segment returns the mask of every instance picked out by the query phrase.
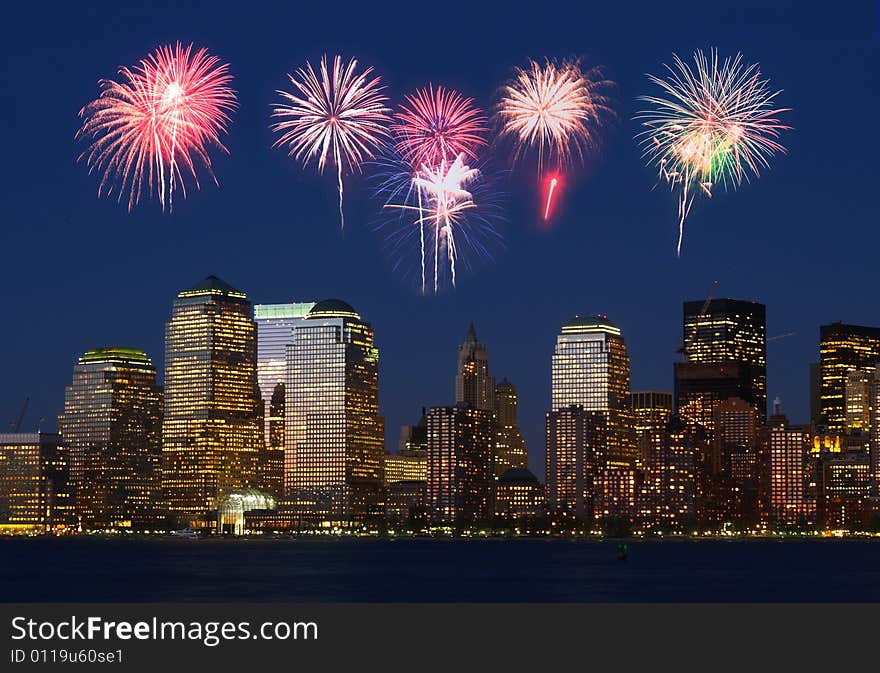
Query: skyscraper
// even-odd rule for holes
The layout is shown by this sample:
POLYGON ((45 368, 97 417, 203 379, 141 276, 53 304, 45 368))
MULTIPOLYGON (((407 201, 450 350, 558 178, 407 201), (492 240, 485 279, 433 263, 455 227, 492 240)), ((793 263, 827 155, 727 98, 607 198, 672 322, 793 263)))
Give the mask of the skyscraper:
POLYGON ((592 516, 596 480, 599 472, 606 465, 607 435, 607 422, 603 412, 587 410, 578 404, 547 412, 545 429, 546 435, 545 471, 546 475, 546 499, 549 510, 554 514, 568 514, 585 520, 592 516))
POLYGON ((662 431, 651 430, 647 436, 650 442, 646 458, 641 510, 647 527, 657 527, 666 531, 688 531, 695 525, 697 492, 697 469, 698 453, 703 440, 699 429, 685 423, 673 414, 662 431))
POLYGON ((490 520, 494 511, 494 483, 495 424, 493 412, 476 408, 463 402, 453 406, 432 407, 427 415, 428 449, 427 474, 427 504, 431 521, 447 525, 466 524, 490 520))
POLYGON ((846 435, 863 437, 867 440, 870 428, 871 418, 871 387, 874 377, 874 372, 863 369, 850 369, 846 375, 844 400, 845 404, 845 431, 846 435))
POLYGON ((293 328, 300 323, 314 305, 314 302, 294 302, 287 304, 254 304, 254 317, 257 327, 257 371, 258 383, 265 408, 265 439, 267 446, 272 446, 271 429, 271 411, 272 399, 278 385, 286 383, 286 348, 291 343, 293 328))
POLYGON ((631 394, 633 416, 634 438, 639 454, 640 460, 644 463, 645 457, 651 441, 650 436, 652 432, 658 432, 665 429, 673 408, 672 393, 661 391, 636 391, 631 394))
POLYGON ((851 325, 838 322, 820 326, 820 342, 821 406, 820 421, 830 433, 843 434, 846 430, 846 379, 849 371, 856 369, 872 374, 880 358, 880 328, 851 325))
POLYGON ((624 465, 632 463, 637 457, 633 429, 630 389, 630 362, 620 329, 604 316, 592 316, 584 318, 577 317, 563 325, 552 360, 552 411, 579 405, 586 411, 596 411, 604 417, 606 429, 606 460, 624 465))
POLYGON ((684 303, 683 333, 683 346, 684 362, 675 365, 676 401, 677 412, 685 422, 700 424, 706 431, 712 432, 714 408, 719 401, 732 397, 739 397, 755 407, 758 422, 763 423, 766 417, 766 309, 762 303, 730 299, 716 299, 705 302, 693 301, 684 303))
POLYGON ((160 484, 160 435, 162 419, 162 394, 156 379, 156 369, 143 351, 125 348, 100 348, 85 352, 74 368, 72 382, 66 387, 64 411, 59 417, 59 430, 70 453, 70 476, 75 495, 75 510, 81 524, 87 528, 124 527, 144 527, 155 520, 160 484))
POLYGON ((164 498, 171 517, 178 523, 205 526, 206 516, 228 492, 241 488, 260 488, 263 453, 263 417, 257 382, 256 359, 256 329, 247 295, 214 276, 209 277, 178 294, 165 332, 165 409, 162 444, 164 498))
POLYGON ((494 377, 489 375, 488 366, 488 352, 485 346, 477 340, 474 324, 470 323, 468 333, 464 342, 460 345, 458 355, 458 364, 455 385, 455 403, 466 403, 478 409, 493 411, 495 407, 494 401, 495 385, 494 377))
POLYGON ((809 479, 808 462, 810 447, 810 432, 804 428, 789 425, 788 419, 781 412, 777 403, 775 412, 769 422, 769 459, 770 475, 769 512, 771 524, 802 527, 811 522, 815 514, 816 502, 808 498, 807 483, 809 479))
POLYGON ((69 453, 57 433, 0 433, 0 533, 39 532, 67 526, 74 523, 71 491, 69 487, 69 453))
POLYGON ((518 399, 515 387, 506 378, 496 385, 494 395, 497 432, 495 467, 498 478, 510 468, 527 468, 528 458, 525 443, 519 427, 517 415, 518 399))
POLYGON ((317 303, 294 329, 292 342, 287 349, 286 416, 284 481, 285 497, 299 521, 315 524, 327 522, 344 525, 367 521, 382 515, 381 488, 383 480, 384 420, 379 414, 378 393, 378 349, 374 344, 374 331, 350 305, 341 300, 329 299, 317 303))

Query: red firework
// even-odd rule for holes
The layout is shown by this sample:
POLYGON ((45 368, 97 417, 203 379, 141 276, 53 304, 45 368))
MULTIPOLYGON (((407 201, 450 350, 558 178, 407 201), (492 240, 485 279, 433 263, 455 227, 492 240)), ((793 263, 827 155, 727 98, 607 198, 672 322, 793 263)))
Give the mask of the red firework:
POLYGON ((405 97, 405 101, 400 105, 391 128, 395 138, 394 148, 400 157, 416 169, 426 166, 434 168, 444 162, 450 164, 461 154, 472 160, 476 159, 476 151, 486 144, 487 121, 485 116, 474 104, 473 98, 466 98, 456 91, 439 86, 428 85, 405 97))
POLYGON ((171 208, 173 193, 178 184, 186 197, 185 175, 190 176, 198 189, 197 165, 201 164, 215 182, 208 150, 213 145, 227 152, 220 139, 231 121, 229 114, 237 107, 235 92, 230 88, 229 66, 202 48, 194 52, 192 43, 187 48, 179 44, 159 48, 132 68, 122 67, 118 70, 122 81, 100 80, 101 95, 79 111, 83 124, 76 136, 90 138, 91 144, 79 159, 85 159, 90 171, 95 170, 102 174, 98 195, 118 190, 118 201, 127 192, 129 210, 138 203, 142 192, 157 190, 160 203, 171 208))

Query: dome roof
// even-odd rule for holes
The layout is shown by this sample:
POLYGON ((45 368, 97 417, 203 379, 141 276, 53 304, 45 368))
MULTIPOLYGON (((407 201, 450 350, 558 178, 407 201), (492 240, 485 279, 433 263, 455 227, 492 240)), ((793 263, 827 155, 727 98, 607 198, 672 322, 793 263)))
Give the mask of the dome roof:
POLYGON ((508 468, 499 478, 499 483, 504 484, 522 484, 539 485, 539 482, 537 478, 530 470, 523 468, 508 468))
POLYGON ((322 318, 345 317, 359 319, 359 314, 347 302, 337 299, 326 299, 318 302, 313 306, 306 317, 307 319, 312 318, 322 318))

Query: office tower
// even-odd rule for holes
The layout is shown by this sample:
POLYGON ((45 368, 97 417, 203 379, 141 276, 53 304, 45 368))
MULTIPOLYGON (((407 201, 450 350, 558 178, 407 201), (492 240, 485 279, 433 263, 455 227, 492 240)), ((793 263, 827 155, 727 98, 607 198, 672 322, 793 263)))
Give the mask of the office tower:
POLYGON ((178 293, 165 334, 165 409, 162 444, 163 490, 166 506, 175 525, 209 526, 209 513, 216 509, 221 497, 238 488, 261 488, 263 449, 263 406, 257 383, 256 359, 257 335, 250 302, 245 294, 216 277, 210 276, 192 287, 178 293))
POLYGON ((683 346, 684 362, 675 364, 676 410, 685 422, 700 425, 711 434, 714 408, 719 402, 730 397, 739 397, 755 407, 758 423, 762 424, 766 417, 766 313, 764 304, 730 299, 717 299, 704 302, 694 301, 684 303, 683 333, 683 346))
POLYGON ((812 522, 815 512, 815 500, 811 500, 808 496, 810 437, 809 429, 790 425, 787 418, 781 413, 780 405, 776 402, 775 411, 769 422, 768 436, 770 484, 769 501, 769 516, 771 525, 803 527, 812 522))
POLYGON ((735 397, 721 401, 715 409, 712 463, 715 487, 719 489, 718 496, 721 507, 719 514, 721 521, 741 524, 748 529, 758 524, 758 463, 756 414, 753 405, 735 397))
POLYGON ((505 378, 500 383, 496 385, 494 394, 497 429, 497 439, 495 465, 496 476, 501 477, 509 468, 527 468, 528 458, 524 440, 519 427, 517 418, 518 398, 515 386, 505 378))
POLYGON ((863 451, 838 452, 815 455, 817 475, 817 524, 821 530, 856 530, 867 527, 870 522, 871 468, 870 461, 867 453, 863 451))
POLYGON ((0 433, 0 534, 41 532, 68 527, 75 523, 69 479, 69 453, 57 433, 0 433))
POLYGON ((646 529, 657 529, 663 531, 691 531, 696 523, 697 477, 697 454, 700 445, 704 439, 698 428, 684 422, 677 415, 672 415, 662 432, 651 431, 649 436, 651 443, 644 469, 644 483, 642 487, 642 502, 639 507, 646 529))
POLYGON ((495 510, 496 516, 509 523, 519 526, 538 519, 544 514, 544 489, 534 474, 526 468, 513 467, 508 469, 499 477, 496 485, 495 510))
POLYGON ((285 496, 298 522, 314 525, 351 525, 382 517, 381 489, 383 480, 384 420, 379 414, 378 392, 379 350, 374 344, 374 330, 350 305, 341 300, 329 299, 318 302, 294 329, 292 342, 287 349, 286 414, 284 484, 285 496))
POLYGON ((384 483, 388 485, 399 482, 405 481, 416 482, 414 481, 426 482, 427 478, 427 455, 419 456, 414 455, 386 454, 384 458, 384 483))
POLYGON ((452 406, 432 407, 427 415, 428 451, 427 474, 427 506, 432 522, 448 525, 466 525, 490 520, 494 511, 494 457, 496 441, 494 415, 492 411, 476 408, 463 402, 452 406))
POLYGON ((493 411, 494 407, 495 380, 488 373, 488 353, 486 347, 477 340, 474 324, 470 323, 468 333, 464 342, 459 346, 457 371, 455 385, 455 403, 465 403, 482 410, 493 411))
POLYGON ((839 322, 820 326, 821 411, 819 420, 826 430, 831 433, 843 434, 846 430, 846 384, 847 374, 850 370, 857 369, 872 374, 876 369, 876 365, 880 358, 880 328, 849 325, 839 322))
POLYGON ((86 528, 142 528, 155 522, 159 498, 161 449, 162 393, 156 379, 156 369, 144 352, 136 349, 107 347, 86 351, 74 368, 71 384, 66 387, 63 413, 59 417, 59 430, 70 454, 70 477, 75 495, 75 511, 81 525, 86 528))
POLYGON ((874 379, 874 372, 863 369, 852 369, 846 372, 844 395, 844 414, 845 424, 844 431, 846 435, 868 438, 870 429, 871 407, 871 386, 874 379))
POLYGON ((546 496, 548 508, 552 516, 574 516, 585 521, 592 516, 595 482, 599 470, 606 464, 607 438, 607 424, 605 415, 600 411, 585 410, 583 406, 575 405, 548 412, 545 423, 546 452, 545 456, 546 496))
MULTIPOLYGON (((265 410, 265 438, 266 446, 278 446, 272 443, 271 432, 272 417, 270 410, 278 384, 282 385, 287 381, 286 369, 287 365, 286 348, 291 343, 293 328, 302 321, 314 305, 314 302, 294 302, 286 304, 254 304, 254 320, 257 326, 257 378, 265 410)), ((283 414, 283 404, 280 408, 283 414)))
POLYGON ((659 391, 639 391, 631 393, 635 444, 639 452, 639 460, 644 463, 644 458, 650 444, 650 433, 665 429, 672 411, 672 393, 659 391))
POLYGON ((285 401, 286 395, 284 382, 279 382, 275 386, 269 401, 268 413, 266 415, 268 423, 268 434, 262 466, 263 474, 261 481, 264 490, 280 501, 283 493, 284 449, 285 401))
POLYGON ((577 317, 566 323, 558 336, 552 362, 552 411, 579 405, 585 410, 598 412, 605 419, 606 460, 625 465, 635 461, 636 455, 629 384, 630 364, 626 346, 619 328, 604 316, 592 316, 584 318, 577 317))

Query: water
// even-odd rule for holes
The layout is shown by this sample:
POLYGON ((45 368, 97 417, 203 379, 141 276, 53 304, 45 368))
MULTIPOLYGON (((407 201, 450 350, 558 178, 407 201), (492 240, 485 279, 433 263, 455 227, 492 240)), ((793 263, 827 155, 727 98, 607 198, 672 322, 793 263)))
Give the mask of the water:
POLYGON ((657 601, 661 602, 880 601, 880 540, 732 540, 628 541, 628 560, 617 560, 617 541, 591 541, 528 539, 499 540, 397 539, 167 539, 34 538, 0 540, 0 600, 7 602, 147 602, 200 601, 305 602, 531 602, 657 601))

